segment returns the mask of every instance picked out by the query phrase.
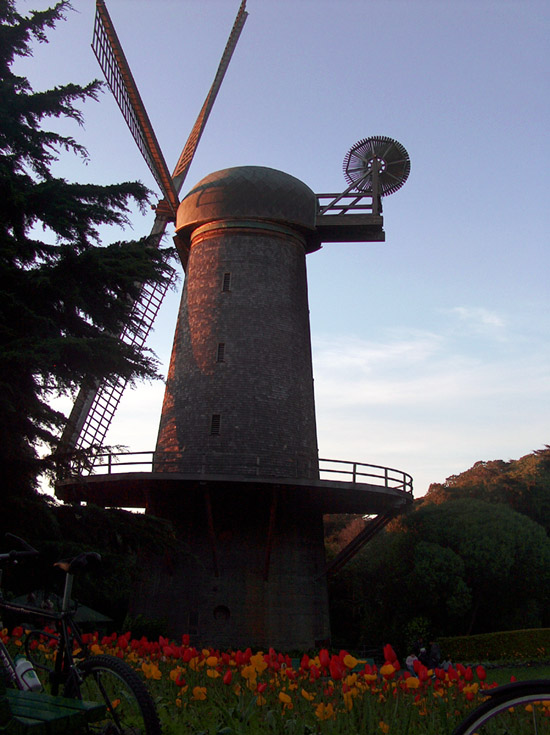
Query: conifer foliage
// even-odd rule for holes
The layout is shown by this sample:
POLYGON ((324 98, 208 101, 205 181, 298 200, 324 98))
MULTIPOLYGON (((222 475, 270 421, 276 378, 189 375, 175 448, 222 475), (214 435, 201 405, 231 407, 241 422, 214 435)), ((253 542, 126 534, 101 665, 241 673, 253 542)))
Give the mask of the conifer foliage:
POLYGON ((106 186, 69 182, 52 174, 52 166, 62 151, 86 158, 86 150, 74 139, 47 129, 55 118, 67 118, 82 123, 82 114, 77 105, 85 100, 97 100, 102 84, 96 80, 85 86, 68 83, 46 91, 33 91, 28 80, 15 74, 12 69, 15 59, 32 55, 32 43, 46 41, 46 35, 71 7, 67 0, 63 0, 47 10, 19 13, 14 0, 0 0, 0 465, 5 493, 33 493, 39 473, 49 465, 65 417, 50 406, 53 397, 74 392, 83 382, 120 376, 129 379, 158 377, 154 356, 121 343, 116 336, 128 320, 131 300, 139 295, 139 283, 160 282, 171 276, 170 249, 150 247, 147 239, 101 246, 98 229, 105 224, 127 226, 130 208, 135 202, 143 209, 150 193, 141 183, 129 182, 106 186), (39 446, 48 447, 50 455, 40 460, 39 446))

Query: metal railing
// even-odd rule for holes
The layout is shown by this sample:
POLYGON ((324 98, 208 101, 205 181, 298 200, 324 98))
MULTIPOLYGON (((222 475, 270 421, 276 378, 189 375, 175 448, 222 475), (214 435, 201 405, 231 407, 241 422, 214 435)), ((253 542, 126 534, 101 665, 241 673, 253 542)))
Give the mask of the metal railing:
POLYGON ((377 215, 381 214, 382 208, 380 197, 374 196, 372 192, 352 192, 348 191, 341 193, 328 193, 316 194, 317 200, 317 216, 330 216, 352 214, 366 214, 377 215))
MULTIPOLYGON (((88 458, 81 456, 64 475, 64 480, 72 476, 112 474, 135 472, 176 473, 199 475, 225 475, 247 477, 276 477, 288 479, 310 479, 318 474, 307 459, 301 456, 294 458, 284 458, 277 465, 271 458, 262 465, 261 457, 255 455, 212 453, 212 454, 147 451, 141 452, 100 452, 88 458)), ((323 459, 318 459, 319 465, 318 479, 355 484, 369 484, 392 489, 412 495, 413 489, 413 480, 411 475, 400 470, 383 466, 345 460, 323 459)))

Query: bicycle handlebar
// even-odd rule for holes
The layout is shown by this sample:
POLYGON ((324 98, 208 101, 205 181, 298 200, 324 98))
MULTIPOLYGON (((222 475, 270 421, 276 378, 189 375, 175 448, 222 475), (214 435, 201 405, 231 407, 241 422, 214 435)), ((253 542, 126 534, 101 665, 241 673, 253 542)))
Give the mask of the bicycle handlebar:
POLYGON ((0 555, 0 563, 7 562, 17 563, 21 559, 33 556, 39 556, 39 551, 37 550, 21 538, 10 533, 6 533, 5 536, 6 540, 16 542, 24 548, 20 549, 13 549, 6 553, 0 555))
MULTIPOLYGON (((53 565, 70 574, 75 574, 85 569, 92 564, 97 564, 101 562, 101 554, 90 551, 84 552, 71 559, 63 560, 53 565)), ((22 559, 33 556, 37 556, 41 553, 23 539, 10 533, 5 533, 6 540, 17 543, 22 549, 13 549, 6 553, 0 553, 0 565, 4 562, 16 563, 22 559)))

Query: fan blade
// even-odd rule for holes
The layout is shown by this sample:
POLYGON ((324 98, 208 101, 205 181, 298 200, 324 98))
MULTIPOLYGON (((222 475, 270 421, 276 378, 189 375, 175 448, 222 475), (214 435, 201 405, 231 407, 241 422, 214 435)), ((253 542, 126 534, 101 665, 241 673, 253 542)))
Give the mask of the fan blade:
POLYGON ((371 138, 359 141, 346 155, 344 159, 344 175, 349 184, 358 190, 365 191, 371 191, 373 187, 372 181, 376 169, 377 190, 380 195, 387 195, 395 192, 404 184, 408 177, 410 170, 410 160, 406 149, 398 142, 385 136, 376 136, 371 138))
POLYGON ((248 14, 245 8, 247 0, 242 0, 228 40, 212 85, 193 128, 183 149, 173 174, 174 184, 178 192, 180 191, 190 166, 207 121, 239 38, 248 14))
POLYGON ((96 0, 96 12, 92 48, 107 81, 138 147, 170 207, 174 216, 179 203, 178 195, 135 82, 105 4, 104 0, 96 0))

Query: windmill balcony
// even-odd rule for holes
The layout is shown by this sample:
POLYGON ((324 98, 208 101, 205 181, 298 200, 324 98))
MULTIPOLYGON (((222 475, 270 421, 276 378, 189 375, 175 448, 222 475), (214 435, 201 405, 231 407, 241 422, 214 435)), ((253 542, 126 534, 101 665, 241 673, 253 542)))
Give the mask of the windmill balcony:
POLYGON ((273 477, 273 464, 270 463, 269 477, 263 471, 260 457, 247 454, 189 453, 145 451, 141 452, 107 452, 76 462, 72 466, 56 484, 57 496, 67 501, 89 501, 102 505, 125 507, 144 507, 147 494, 152 486, 160 486, 180 480, 197 486, 201 484, 273 486, 285 487, 300 492, 312 492, 328 512, 374 512, 378 505, 404 506, 413 501, 413 479, 408 473, 393 468, 345 460, 319 459, 319 476, 318 480, 304 479, 304 457, 297 456, 280 468, 280 475, 273 477))

